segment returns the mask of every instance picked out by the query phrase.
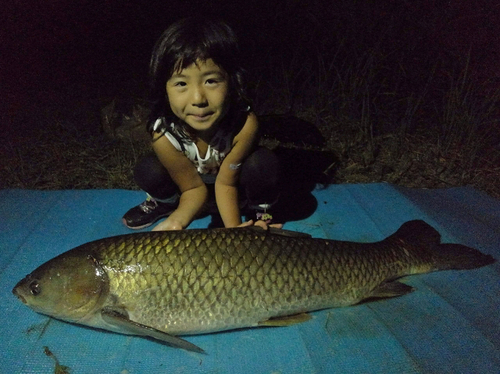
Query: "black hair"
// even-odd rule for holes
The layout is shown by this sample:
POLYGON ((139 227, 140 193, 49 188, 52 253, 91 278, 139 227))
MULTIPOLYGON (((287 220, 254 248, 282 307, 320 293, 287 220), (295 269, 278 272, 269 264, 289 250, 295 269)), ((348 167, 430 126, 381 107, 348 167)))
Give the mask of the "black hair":
POLYGON ((229 94, 231 99, 230 106, 233 110, 247 110, 250 105, 246 90, 244 79, 245 71, 241 65, 239 49, 237 37, 231 28, 224 22, 194 17, 189 17, 176 22, 164 31, 156 43, 151 57, 149 70, 150 78, 150 98, 151 110, 147 128, 148 132, 152 132, 153 125, 158 118, 164 117, 171 121, 176 120, 167 101, 166 92, 166 83, 174 72, 179 72, 199 60, 204 61, 211 59, 229 75, 229 94))

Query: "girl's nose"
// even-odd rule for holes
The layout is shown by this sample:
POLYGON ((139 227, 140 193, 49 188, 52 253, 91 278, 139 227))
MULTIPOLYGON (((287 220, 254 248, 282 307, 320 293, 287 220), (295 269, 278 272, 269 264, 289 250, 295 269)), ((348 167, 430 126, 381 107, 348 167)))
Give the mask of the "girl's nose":
POLYGON ((192 98, 192 105, 198 107, 203 107, 207 105, 207 101, 204 89, 201 87, 195 87, 194 90, 192 98))

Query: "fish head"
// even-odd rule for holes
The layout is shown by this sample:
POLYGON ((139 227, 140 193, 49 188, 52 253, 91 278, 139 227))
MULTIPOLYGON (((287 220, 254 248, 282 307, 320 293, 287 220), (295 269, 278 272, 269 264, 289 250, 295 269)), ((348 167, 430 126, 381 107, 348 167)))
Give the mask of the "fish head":
POLYGON ((109 291, 109 281, 106 273, 92 254, 78 251, 69 251, 43 264, 16 284, 12 292, 23 303, 35 311, 60 319, 72 322, 81 322, 87 318, 92 317, 93 313, 102 305, 109 291))

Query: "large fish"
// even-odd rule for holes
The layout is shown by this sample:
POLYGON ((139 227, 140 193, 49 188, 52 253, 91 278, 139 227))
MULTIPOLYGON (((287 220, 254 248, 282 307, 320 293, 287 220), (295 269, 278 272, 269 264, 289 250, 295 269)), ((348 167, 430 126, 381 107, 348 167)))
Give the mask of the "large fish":
POLYGON ((262 325, 275 326, 297 323, 308 318, 303 312, 352 305, 371 298, 400 296, 412 291, 411 287, 394 280, 403 276, 440 270, 477 268, 493 263, 495 258, 459 244, 440 244, 440 233, 422 221, 411 221, 402 225, 398 232, 377 243, 355 243, 314 238, 295 232, 254 228, 208 229, 138 233, 107 238, 85 244, 62 254, 40 266, 16 285, 12 291, 21 301, 36 311, 67 321, 127 334, 148 336, 183 348, 201 352, 200 348, 175 336, 204 333, 262 325))

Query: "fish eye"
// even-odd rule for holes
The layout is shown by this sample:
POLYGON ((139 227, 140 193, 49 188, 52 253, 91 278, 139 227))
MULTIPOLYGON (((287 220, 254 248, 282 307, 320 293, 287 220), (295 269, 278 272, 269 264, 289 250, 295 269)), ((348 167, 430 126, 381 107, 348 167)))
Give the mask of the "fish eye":
POLYGON ((32 295, 37 296, 39 293, 40 295, 41 289, 39 283, 36 281, 34 281, 29 284, 29 289, 32 295))

